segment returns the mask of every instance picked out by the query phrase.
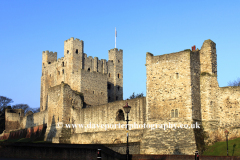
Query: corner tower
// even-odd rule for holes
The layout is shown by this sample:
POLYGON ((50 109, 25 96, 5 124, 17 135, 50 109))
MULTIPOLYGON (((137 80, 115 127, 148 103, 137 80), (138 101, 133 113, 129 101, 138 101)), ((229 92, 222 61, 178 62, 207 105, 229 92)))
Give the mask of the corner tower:
POLYGON ((84 60, 83 53, 84 45, 83 41, 76 38, 75 40, 73 37, 65 41, 64 42, 64 58, 65 56, 68 64, 66 64, 68 69, 68 71, 73 72, 80 70, 78 69, 83 69, 84 63, 83 58, 84 60))
POLYGON ((118 100, 122 100, 123 98, 123 50, 115 48, 108 51, 109 58, 108 65, 108 102, 112 102, 118 100))
POLYGON ((54 64, 57 60, 57 52, 50 52, 47 50, 42 52, 42 67, 41 84, 40 102, 40 111, 46 110, 47 108, 48 94, 48 89, 51 85, 51 81, 50 74, 48 74, 52 71, 49 71, 49 66, 55 65, 54 64))
POLYGON ((200 53, 200 59, 201 71, 203 74, 203 72, 211 74, 217 75, 217 60, 216 49, 216 45, 212 40, 208 39, 209 40, 205 40, 201 48, 200 53))

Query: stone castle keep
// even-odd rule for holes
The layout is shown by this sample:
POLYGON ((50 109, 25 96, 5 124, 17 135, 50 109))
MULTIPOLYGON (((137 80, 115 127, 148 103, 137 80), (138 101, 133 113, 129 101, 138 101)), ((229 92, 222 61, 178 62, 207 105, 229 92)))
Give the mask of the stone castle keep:
POLYGON ((173 124, 180 126, 183 124, 190 126, 197 123, 200 124, 200 128, 180 128, 182 127, 164 129, 159 127, 155 129, 134 127, 129 132, 130 154, 193 154, 197 150, 202 151, 205 145, 210 144, 217 140, 223 140, 225 137, 224 132, 227 128, 229 132, 229 138, 240 137, 240 87, 219 87, 217 79, 217 62, 216 45, 213 41, 209 40, 204 41, 201 49, 193 50, 189 49, 174 53, 157 56, 147 52, 146 56, 147 90, 146 97, 137 98, 128 100, 123 100, 123 51, 115 48, 108 51, 109 60, 88 57, 84 50, 84 43, 78 39, 71 38, 64 42, 64 57, 57 60, 57 53, 46 51, 42 53, 42 68, 41 85, 40 112, 34 114, 29 112, 25 115, 22 109, 14 110, 7 109, 5 114, 6 126, 4 134, 42 125, 47 126, 44 136, 45 140, 55 143, 90 144, 103 144, 116 151, 121 153, 125 153, 126 145, 126 128, 116 127, 105 129, 105 127, 73 127, 69 128, 60 126, 67 124, 82 124, 85 126, 92 124, 111 124, 112 126, 120 124, 126 124, 126 115, 123 109, 127 102, 131 109, 129 116, 130 120, 130 124, 145 124, 149 126, 159 124, 173 124))

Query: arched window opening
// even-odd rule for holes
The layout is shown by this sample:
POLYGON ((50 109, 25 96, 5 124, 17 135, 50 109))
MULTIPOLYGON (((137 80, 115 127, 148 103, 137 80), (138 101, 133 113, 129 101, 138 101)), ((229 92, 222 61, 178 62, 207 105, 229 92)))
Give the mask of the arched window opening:
POLYGON ((178 115, 178 109, 175 109, 175 116, 177 119, 178 115))
POLYGON ((109 72, 109 78, 111 76, 109 72))
POLYGON ((124 115, 124 113, 122 109, 119 109, 117 113, 116 120, 117 121, 124 121, 125 120, 124 115))
POLYGON ((118 74, 118 78, 120 78, 120 74, 118 74))
POLYGON ((64 67, 64 62, 62 62, 62 66, 64 67))
POLYGON ((69 54, 69 50, 67 50, 67 54, 69 54))
POLYGON ((64 74, 64 68, 62 71, 62 74, 64 74))
POLYGON ((171 118, 174 118, 174 110, 172 108, 171 113, 171 118))
POLYGON ((94 95, 94 90, 93 93, 94 95))
POLYGON ((118 60, 118 63, 120 63, 120 60, 118 60))
POLYGON ((78 49, 76 49, 76 54, 78 54, 78 49))
POLYGON ((20 112, 19 115, 20 117, 20 112))
POLYGON ((88 68, 88 71, 90 71, 90 68, 88 68))
POLYGON ((118 92, 120 88, 118 85, 117 89, 118 87, 118 92))

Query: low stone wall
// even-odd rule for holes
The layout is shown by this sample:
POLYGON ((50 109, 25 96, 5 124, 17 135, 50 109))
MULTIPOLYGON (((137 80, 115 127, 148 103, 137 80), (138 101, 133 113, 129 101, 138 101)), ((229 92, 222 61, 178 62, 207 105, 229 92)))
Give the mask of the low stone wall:
POLYGON ((87 145, 65 144, 41 144, 21 143, 17 143, 13 144, 7 144, 3 145, 3 143, 0 147, 0 157, 5 158, 26 158, 43 159, 48 160, 46 159, 52 160, 56 159, 57 160, 61 159, 72 160, 96 160, 97 158, 97 153, 98 149, 101 149, 101 155, 103 160, 126 160, 125 156, 113 151, 110 149, 102 145, 87 145))
POLYGON ((14 139, 29 138, 41 138, 41 137, 43 138, 45 134, 47 125, 45 124, 43 125, 41 125, 29 128, 23 129, 12 131, 9 133, 4 133, 3 136, 0 137, 0 140, 14 139))
MULTIPOLYGON (((102 144, 105 146, 121 154, 126 154, 127 143, 126 145, 126 143, 121 143, 123 144, 102 144)), ((136 143, 132 142, 134 143, 130 143, 128 144, 129 146, 129 153, 132 154, 140 154, 140 142, 134 142, 136 143)))
MULTIPOLYGON (((92 145, 86 144, 82 145, 76 144, 38 144, 24 143, 6 144, 0 144, 0 158, 18 158, 31 159, 58 160, 80 160, 78 159, 85 160, 97 160, 97 153, 98 149, 101 149, 101 155, 103 160, 125 160, 127 155, 117 153, 106 147, 102 145, 92 145)), ((130 156, 129 160, 151 160, 155 159, 164 160, 194 160, 195 155, 153 155, 135 154, 130 156)), ((240 160, 240 157, 232 156, 199 156, 199 160, 240 160)))

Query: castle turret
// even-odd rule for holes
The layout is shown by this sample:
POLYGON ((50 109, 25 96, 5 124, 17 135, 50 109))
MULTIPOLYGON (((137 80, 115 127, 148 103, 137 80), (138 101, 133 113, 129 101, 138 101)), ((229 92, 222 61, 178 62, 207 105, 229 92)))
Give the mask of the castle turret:
POLYGON ((48 65, 46 64, 50 64, 56 61, 57 61, 57 52, 50 52, 47 50, 48 51, 43 51, 42 54, 42 66, 44 67, 48 65))
POLYGON ((216 110, 216 106, 217 102, 216 97, 218 87, 217 76, 217 60, 216 49, 216 45, 213 41, 209 40, 204 41, 200 51, 200 65, 201 71, 200 80, 201 100, 201 107, 202 119, 203 121, 214 120, 218 119, 218 111, 216 110))
POLYGON ((75 41, 73 37, 72 37, 64 42, 64 58, 65 56, 68 63, 68 71, 70 72, 74 72, 80 69, 83 69, 84 63, 84 59, 83 52, 84 45, 83 41, 76 38, 75 41))
POLYGON ((109 55, 108 68, 108 101, 110 102, 123 99, 123 50, 115 48, 108 51, 109 55))
POLYGON ((211 74, 217 75, 217 61, 216 48, 216 44, 212 41, 209 39, 210 40, 205 40, 201 48, 200 53, 200 57, 201 71, 203 74, 203 72, 211 74))

